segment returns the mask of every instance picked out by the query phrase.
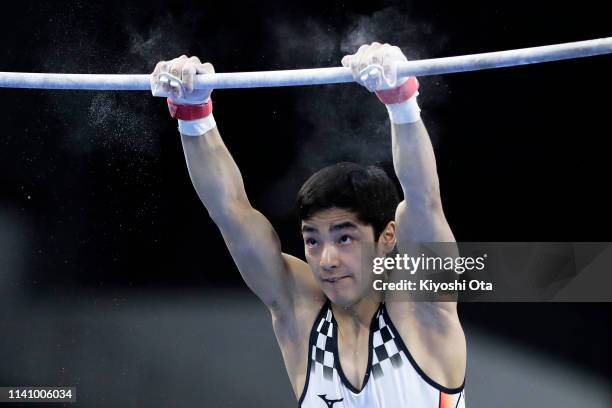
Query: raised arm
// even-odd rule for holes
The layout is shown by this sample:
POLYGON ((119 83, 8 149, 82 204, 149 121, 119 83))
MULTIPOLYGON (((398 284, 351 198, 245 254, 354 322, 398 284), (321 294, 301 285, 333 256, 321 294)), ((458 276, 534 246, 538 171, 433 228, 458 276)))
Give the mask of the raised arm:
POLYGON ((198 58, 183 56, 174 60, 159 62, 151 78, 154 91, 158 87, 158 94, 168 94, 171 114, 179 120, 179 129, 190 177, 197 193, 209 214, 220 230, 227 246, 246 284, 272 311, 290 310, 294 298, 303 288, 302 281, 307 280, 310 273, 303 261, 281 252, 281 245, 275 230, 265 216, 251 206, 246 194, 241 173, 221 138, 212 114, 211 90, 193 90, 193 78, 198 73, 211 73, 215 71, 211 64, 202 64, 198 58))
POLYGON ((397 78, 396 69, 397 63, 407 60, 399 48, 388 44, 373 43, 361 47, 355 55, 346 56, 342 63, 346 66, 350 66, 356 79, 372 92, 375 91, 380 101, 384 103, 389 113, 392 131, 392 147, 394 168, 404 194, 404 200, 398 207, 396 216, 398 240, 400 251, 402 242, 451 242, 455 240, 443 213, 434 151, 428 134, 424 125, 420 118, 420 110, 416 102, 419 84, 415 77, 397 78))
MULTIPOLYGON (((434 151, 428 134, 420 117, 420 110, 416 101, 419 85, 415 77, 397 80, 395 69, 397 62, 406 60, 400 49, 386 44, 373 43, 361 47, 355 55, 345 57, 343 65, 351 67, 354 77, 371 91, 376 91, 377 97, 386 105, 391 123, 393 160, 394 168, 404 194, 404 199, 397 208, 395 220, 396 224, 397 246, 400 253, 409 253, 407 245, 421 242, 450 242, 441 256, 457 256, 455 239, 443 213, 434 151)), ((388 310, 397 316, 399 330, 418 363, 430 377, 449 387, 457 387, 462 383, 465 373, 466 353, 465 338, 457 314, 455 295, 451 294, 430 302, 389 302, 388 310)), ((401 273, 393 271, 389 280, 401 279, 401 273)), ((395 299, 391 293, 387 299, 395 299)))
MULTIPOLYGON (((404 199, 398 206, 395 219, 398 251, 409 255, 414 251, 417 243, 448 242, 444 246, 438 245, 436 249, 443 252, 436 255, 443 257, 457 255, 455 239, 443 213, 434 151, 428 134, 420 117, 420 109, 417 103, 419 84, 415 77, 397 78, 396 69, 397 63, 407 60, 399 48, 385 44, 374 43, 369 45, 362 46, 354 56, 348 56, 344 63, 351 66, 353 73, 363 85, 371 91, 375 91, 379 100, 384 103, 389 115, 392 133, 392 147, 394 168, 404 194, 404 199)), ((437 304, 454 312, 455 306, 454 301, 437 304)), ((455 300, 455 295, 444 296, 444 300, 455 300)))

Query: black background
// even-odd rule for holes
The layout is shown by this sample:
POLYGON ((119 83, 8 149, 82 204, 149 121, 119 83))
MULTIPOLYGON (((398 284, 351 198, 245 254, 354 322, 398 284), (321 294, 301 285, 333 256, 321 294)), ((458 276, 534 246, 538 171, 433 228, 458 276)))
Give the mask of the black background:
MULTIPOLYGON (((175 124, 168 116, 164 101, 145 93, 20 90, 0 90, 2 129, 0 146, 0 226, 3 243, 24 242, 15 255, 26 271, 17 284, 34 295, 53 298, 53 293, 118 288, 141 290, 235 287, 243 285, 220 236, 190 185, 175 124)), ((4 9, 4 23, 0 28, 0 71, 95 73, 149 73, 157 61, 187 54, 211 61, 219 72, 338 66, 342 56, 366 41, 390 42, 401 47, 409 58, 431 58, 583 40, 612 35, 604 2, 584 1, 569 6, 556 2, 419 2, 391 1, 345 2, 103 2, 28 2, 4 9)), ((458 241, 610 241, 609 157, 611 74, 610 55, 538 65, 422 78, 420 104, 435 147, 446 215, 458 241)), ((285 252, 304 255, 291 203, 302 182, 319 167, 345 160, 379 164, 392 174, 387 114, 377 100, 355 84, 309 87, 214 91, 215 117, 225 141, 241 169, 252 204, 268 216, 280 234, 285 252)), ((601 373, 610 373, 610 308, 608 304, 467 304, 460 307, 463 320, 601 373)))

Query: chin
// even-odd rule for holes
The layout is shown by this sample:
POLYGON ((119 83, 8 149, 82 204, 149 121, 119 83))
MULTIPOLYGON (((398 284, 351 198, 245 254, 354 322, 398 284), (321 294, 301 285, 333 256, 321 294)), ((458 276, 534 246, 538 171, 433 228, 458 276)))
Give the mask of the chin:
POLYGON ((345 308, 348 308, 362 301, 368 300, 369 301, 375 301, 380 302, 380 299, 376 296, 371 296, 375 293, 374 291, 370 292, 362 293, 358 294, 345 292, 333 292, 324 292, 326 296, 332 303, 345 308))
POLYGON ((343 307, 349 307, 357 303, 357 299, 353 297, 346 293, 332 292, 334 293, 326 293, 327 298, 334 304, 343 307))
POLYGON ((337 292, 324 291, 325 295, 330 301, 331 303, 335 304, 342 305, 346 302, 346 298, 337 292))
POLYGON ((353 305, 354 303, 354 302, 343 300, 345 299, 339 299, 329 298, 331 302, 332 303, 339 306, 346 308, 347 308, 353 305))

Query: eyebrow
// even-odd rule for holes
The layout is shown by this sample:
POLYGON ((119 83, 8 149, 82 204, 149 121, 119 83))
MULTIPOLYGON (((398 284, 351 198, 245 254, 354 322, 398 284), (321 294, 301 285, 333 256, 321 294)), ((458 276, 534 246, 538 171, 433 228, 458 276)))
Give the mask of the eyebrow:
MULTIPOLYGON (((352 222, 348 221, 346 221, 331 226, 330 228, 330 232, 331 232, 348 229, 358 229, 357 225, 352 222)), ((314 233, 318 232, 318 230, 312 226, 304 225, 302 228, 302 233, 314 232, 314 233)))

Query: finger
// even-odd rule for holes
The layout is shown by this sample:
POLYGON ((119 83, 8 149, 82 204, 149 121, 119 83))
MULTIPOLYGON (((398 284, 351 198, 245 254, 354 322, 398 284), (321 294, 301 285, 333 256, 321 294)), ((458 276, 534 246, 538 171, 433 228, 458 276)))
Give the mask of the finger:
POLYGON ((211 63, 207 62, 196 66, 197 73, 200 74, 214 74, 215 72, 214 67, 211 63))
POLYGON ((359 61, 368 50, 370 46, 366 44, 362 45, 362 47, 361 45, 355 54, 355 59, 359 61))
POLYGON ((182 82, 185 89, 187 93, 193 92, 194 88, 195 76, 197 71, 197 67, 202 64, 200 60, 197 56, 193 56, 188 58, 182 68, 181 73, 182 82))
POLYGON ((369 64, 369 57, 368 53, 365 52, 360 56, 359 61, 356 65, 356 69, 358 73, 364 70, 369 64))
POLYGON ((168 72, 170 61, 161 61, 157 63, 155 68, 153 72, 150 76, 150 81, 153 94, 161 96, 168 93, 170 90, 168 83, 160 82, 160 74, 168 72))
POLYGON ((181 88, 173 87, 171 89, 170 87, 169 94, 171 99, 177 102, 181 101, 182 97, 182 93, 180 89, 181 88))
POLYGON ((365 44, 361 46, 360 46, 355 54, 359 54, 363 52, 369 48, 369 45, 365 44))
POLYGON ((392 58, 391 57, 390 50, 387 49, 382 55, 381 61, 380 65, 381 65, 383 69, 383 73, 385 77, 390 77, 388 76, 392 73, 391 70, 391 62, 392 58))
POLYGON ((381 44, 377 42, 373 42, 370 46, 367 51, 366 50, 367 56, 368 64, 380 64, 380 60, 381 60, 380 54, 381 44))
POLYGON ((164 84, 157 82, 151 82, 151 88, 153 96, 167 96, 171 93, 172 89, 166 84, 164 84))
POLYGON ((186 68, 185 67, 189 66, 193 66, 195 70, 197 67, 197 66, 201 65, 201 62, 199 58, 195 56, 192 56, 187 59, 184 66, 183 67, 182 71, 185 71, 186 68))
POLYGON ((155 74, 154 74, 156 81, 159 80, 159 76, 164 73, 168 73, 170 68, 170 65, 171 61, 160 61, 157 65, 155 74))
POLYGON ((370 48, 370 63, 376 65, 381 65, 382 63, 383 55, 386 51, 388 47, 388 44, 381 44, 377 42, 373 42, 371 47, 370 48))
POLYGON ((179 78, 180 80, 181 71, 184 64, 184 61, 188 58, 184 55, 179 56, 181 57, 175 59, 171 61, 171 64, 169 73, 174 76, 179 78))
POLYGON ((158 93, 158 83, 157 79, 159 75, 161 62, 158 62, 155 67, 154 69, 149 76, 149 82, 151 89, 153 95, 156 96, 158 93))
POLYGON ((212 64, 207 62, 208 63, 201 64, 196 66, 196 73, 199 74, 214 74, 215 72, 214 68, 212 64))
POLYGON ((393 56, 390 49, 384 53, 381 64, 383 69, 383 76, 388 85, 392 87, 397 83, 397 60, 393 56))
POLYGON ((381 65, 382 61, 382 56, 381 49, 372 49, 372 51, 369 55, 368 57, 369 59, 369 63, 375 65, 381 65))
POLYGON ((360 46, 355 54, 349 56, 348 62, 350 66, 354 78, 359 78, 359 74, 361 70, 360 66, 363 55, 367 50, 369 46, 365 44, 360 46))
POLYGON ((341 65, 345 67, 350 67, 352 56, 353 55, 347 55, 343 57, 341 61, 341 65))
POLYGON ((378 68, 372 68, 372 67, 367 69, 367 77, 366 86, 370 92, 372 92, 380 88, 383 80, 381 70, 378 68))
POLYGON ((187 93, 193 92, 194 88, 194 81, 196 73, 196 65, 190 63, 184 65, 182 69, 182 79, 183 85, 187 93))
POLYGON ((153 77, 158 76, 161 71, 162 66, 164 65, 165 61, 161 61, 157 63, 152 73, 151 74, 153 77))
POLYGON ((395 46, 391 46, 389 49, 389 54, 392 55, 396 56, 401 59, 406 60, 406 58, 402 51, 399 47, 395 46))
POLYGON ((360 75, 359 62, 356 58, 353 58, 351 61, 351 65, 350 67, 354 78, 358 79, 360 75))

